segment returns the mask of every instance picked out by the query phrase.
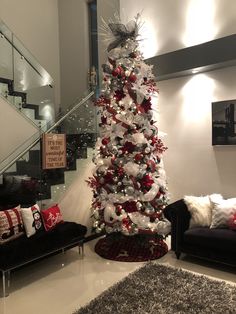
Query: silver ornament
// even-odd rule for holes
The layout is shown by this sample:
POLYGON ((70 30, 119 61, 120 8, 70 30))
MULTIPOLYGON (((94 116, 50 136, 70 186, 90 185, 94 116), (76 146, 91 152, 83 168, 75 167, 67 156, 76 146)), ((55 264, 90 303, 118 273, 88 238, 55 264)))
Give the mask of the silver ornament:
POLYGON ((136 205, 136 206, 139 211, 142 207, 142 203, 141 202, 137 202, 136 205))
POLYGON ((131 186, 127 186, 125 189, 125 193, 130 196, 134 194, 134 188, 131 186))

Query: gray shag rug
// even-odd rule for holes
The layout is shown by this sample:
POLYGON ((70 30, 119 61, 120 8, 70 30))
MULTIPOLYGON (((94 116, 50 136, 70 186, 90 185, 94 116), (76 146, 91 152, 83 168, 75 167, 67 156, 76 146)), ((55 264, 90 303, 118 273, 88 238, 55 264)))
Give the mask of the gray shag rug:
POLYGON ((74 314, 112 314, 175 314, 191 314, 204 313, 213 314, 236 314, 236 286, 220 281, 211 279, 205 276, 192 273, 179 269, 155 263, 148 263, 119 282, 104 292, 85 306, 74 312, 74 314))

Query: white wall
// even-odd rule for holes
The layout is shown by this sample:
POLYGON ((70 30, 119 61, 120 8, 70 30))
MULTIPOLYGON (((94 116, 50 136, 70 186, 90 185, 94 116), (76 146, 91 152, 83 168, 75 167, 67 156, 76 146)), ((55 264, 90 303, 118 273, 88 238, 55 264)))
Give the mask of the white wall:
POLYGON ((98 40, 99 62, 99 70, 100 74, 99 76, 100 80, 100 84, 102 81, 102 67, 101 69, 102 64, 106 63, 107 59, 107 53, 106 51, 108 43, 105 40, 105 38, 102 34, 104 33, 103 29, 104 25, 103 19, 107 24, 109 20, 115 21, 114 20, 114 14, 119 16, 120 12, 120 1, 118 0, 97 0, 97 12, 98 34, 98 40))
POLYGON ((159 113, 159 118, 158 125, 161 131, 168 133, 164 140, 168 148, 164 155, 164 162, 168 180, 169 192, 170 192, 172 201, 181 198, 186 194, 199 195, 204 195, 208 193, 218 192, 227 197, 235 197, 236 167, 235 168, 236 152, 236 146, 211 146, 212 137, 211 122, 211 103, 216 101, 236 99, 236 67, 231 67, 201 74, 173 79, 159 82, 158 85, 160 91, 158 103, 159 113))
POLYGON ((93 220, 91 218, 92 211, 91 208, 93 194, 91 189, 86 182, 87 179, 92 176, 94 165, 92 161, 93 154, 93 150, 90 148, 88 148, 88 159, 78 159, 76 163, 77 165, 77 171, 70 171, 65 173, 65 184, 67 188, 66 193, 62 194, 58 202, 64 219, 70 221, 74 221, 82 224, 87 226, 88 230, 87 234, 90 234, 92 230, 92 224, 93 220), (71 184, 69 183, 71 179, 71 184))
POLYGON ((87 84, 88 80, 87 77, 90 64, 89 41, 89 30, 88 9, 87 0, 58 0, 59 12, 59 21, 60 43, 60 55, 61 77, 61 86, 62 90, 61 95, 61 101, 63 106, 66 107, 70 106, 75 102, 76 98, 81 97, 88 87, 87 84))
POLYGON ((126 22, 133 18, 136 14, 142 12, 142 18, 145 23, 141 31, 142 37, 148 39, 143 41, 145 59, 153 56, 201 43, 235 33, 235 23, 236 1, 232 0, 164 0, 120 0, 120 8, 122 21, 126 22))
POLYGON ((1 97, 0 98, 0 112, 5 114, 0 114, 0 124, 1 128, 0 137, 0 162, 5 158, 17 148, 21 146, 23 149, 23 143, 31 136, 37 132, 37 128, 28 121, 22 118, 21 114, 1 97))
POLYGON ((0 0, 0 17, 36 58, 39 62, 53 78, 55 82, 55 90, 56 104, 60 103, 60 81, 59 58, 59 43, 58 20, 58 4, 57 0, 40 0, 42 1, 34 0, 0 0))

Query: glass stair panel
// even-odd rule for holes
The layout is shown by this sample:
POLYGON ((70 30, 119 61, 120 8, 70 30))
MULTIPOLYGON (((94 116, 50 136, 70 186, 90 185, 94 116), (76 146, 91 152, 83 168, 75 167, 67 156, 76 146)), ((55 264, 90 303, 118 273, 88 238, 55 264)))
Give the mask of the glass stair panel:
POLYGON ((90 93, 87 97, 82 99, 78 106, 69 111, 63 116, 59 116, 58 123, 52 127, 50 133, 61 133, 66 134, 66 167, 54 169, 42 169, 42 143, 41 137, 37 139, 34 145, 19 158, 6 170, 1 172, 3 184, 0 184, 0 197, 15 197, 9 192, 14 191, 20 186, 20 192, 28 195, 33 193, 41 208, 57 203, 74 181, 80 174, 80 169, 92 158, 93 150, 97 136, 96 121, 96 111, 93 104, 93 93, 90 93), (18 186, 13 186, 15 182, 18 186), (9 185, 12 188, 9 190, 9 185))
POLYGON ((8 38, 12 38, 12 33, 5 26, 0 19, 0 77, 3 78, 10 80, 13 80, 13 65, 12 61, 13 57, 13 50, 12 46, 7 39, 8 38))
POLYGON ((33 123, 38 127, 45 126, 49 120, 53 120, 55 117, 55 107, 54 96, 53 79, 43 67, 39 63, 33 55, 29 51, 0 19, 0 95, 4 97, 24 115, 33 123), (30 110, 22 110, 22 108, 26 108, 30 110))

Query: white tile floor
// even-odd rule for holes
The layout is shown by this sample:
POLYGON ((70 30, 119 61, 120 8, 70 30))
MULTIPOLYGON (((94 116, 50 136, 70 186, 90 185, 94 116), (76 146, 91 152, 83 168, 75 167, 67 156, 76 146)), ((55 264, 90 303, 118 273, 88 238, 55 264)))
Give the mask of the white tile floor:
MULTIPOLYGON (((76 309, 85 304, 128 274, 144 264, 145 263, 128 263, 109 261, 101 258, 94 252, 93 248, 97 240, 85 244, 85 255, 83 259, 79 258, 77 249, 72 249, 63 254, 51 257, 24 268, 13 273, 11 277, 11 293, 6 299, 0 298, 0 314, 70 314, 76 309)), ((236 270, 225 267, 205 263, 197 260, 186 258, 177 261, 173 252, 169 252, 165 256, 158 260, 158 262, 171 265, 178 267, 236 283, 236 270)))

